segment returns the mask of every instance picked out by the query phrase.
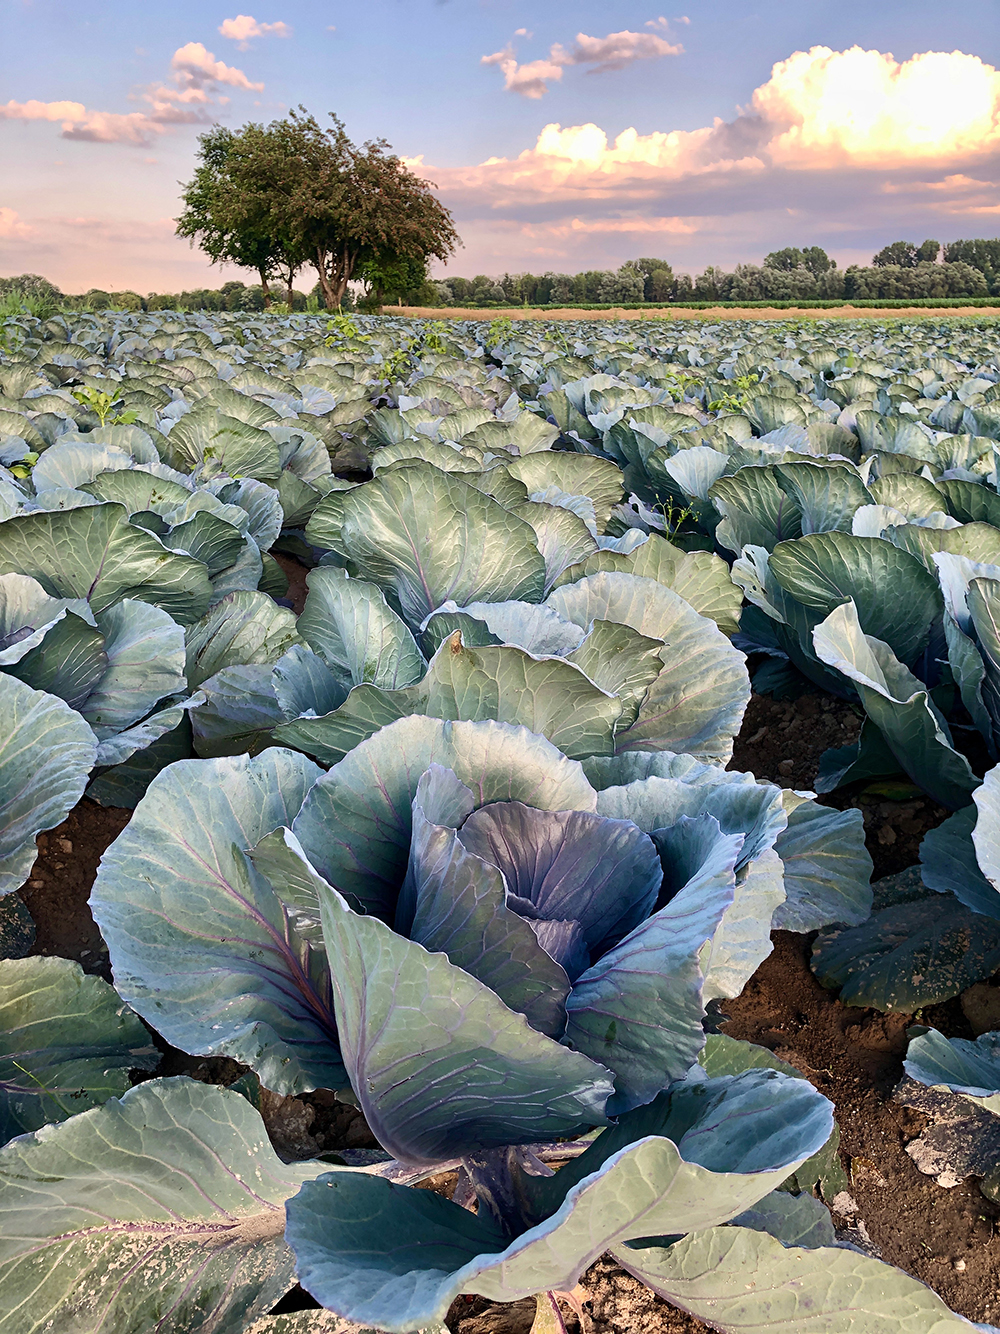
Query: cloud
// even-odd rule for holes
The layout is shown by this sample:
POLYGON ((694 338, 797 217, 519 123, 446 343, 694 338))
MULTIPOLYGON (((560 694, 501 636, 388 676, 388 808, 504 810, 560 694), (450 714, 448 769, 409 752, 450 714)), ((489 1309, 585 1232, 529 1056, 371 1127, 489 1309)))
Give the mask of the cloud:
MULTIPOLYGON (((501 266, 489 258, 490 247, 516 266, 517 236, 528 252, 563 258, 563 267, 585 266, 613 256, 626 258, 628 238, 653 228, 670 240, 671 251, 702 256, 691 262, 736 262, 783 244, 844 244, 845 239, 881 235, 875 250, 897 232, 960 233, 1000 216, 1000 72, 977 57, 960 52, 926 52, 898 62, 891 54, 854 48, 839 52, 819 46, 781 60, 734 117, 691 130, 624 131, 612 140, 598 124, 547 124, 524 152, 460 168, 414 167, 436 182, 478 267, 487 273, 501 266)), ((597 63, 626 56, 628 47, 614 47, 615 35, 578 48, 597 63)), ((510 87, 530 77, 516 60, 504 70, 510 87)), ((545 91, 528 83, 532 97, 545 91)))
POLYGON ((79 141, 146 146, 155 141, 169 126, 213 123, 219 108, 228 104, 229 98, 220 91, 225 86, 244 91, 262 92, 265 84, 252 82, 243 71, 219 61, 201 43, 191 42, 175 51, 171 60, 172 83, 150 84, 137 95, 150 109, 124 114, 91 109, 79 102, 63 101, 44 102, 33 99, 22 103, 12 100, 0 105, 0 119, 61 122, 61 138, 79 141))
POLYGON ((270 36, 287 38, 292 36, 293 29, 287 24, 281 21, 270 23, 261 23, 251 16, 240 14, 236 18, 224 20, 217 31, 224 37, 237 42, 239 51, 249 50, 250 39, 270 36))
MULTIPOLYGON (((655 33, 638 33, 624 30, 599 38, 578 32, 574 47, 568 49, 558 43, 552 44, 548 57, 519 64, 512 42, 501 50, 480 58, 483 65, 498 65, 505 78, 505 89, 530 99, 539 100, 548 90, 548 83, 561 80, 563 68, 570 66, 589 66, 588 74, 622 70, 639 60, 680 54, 684 50, 680 44, 673 44, 655 33)), ((666 28, 668 21, 662 18, 650 21, 647 25, 666 28)), ((531 37, 527 30, 521 28, 515 31, 515 36, 531 37)))
POLYGON ((46 103, 35 100, 19 103, 12 100, 0 107, 0 119, 56 121, 61 122, 61 138, 103 143, 123 143, 138 146, 147 145, 163 132, 163 125, 144 113, 119 114, 92 110, 80 103, 64 101, 46 103))
POLYGON ((29 225, 21 221, 18 213, 11 208, 0 206, 0 238, 27 238, 35 235, 35 229, 29 225))
POLYGON ((505 89, 533 100, 540 99, 548 90, 548 80, 556 81, 561 80, 563 71, 560 65, 549 60, 540 59, 523 64, 518 63, 512 45, 504 49, 481 58, 481 63, 485 65, 498 65, 505 78, 505 89))
POLYGON ((206 49, 202 43, 190 42, 173 53, 171 68, 176 72, 175 76, 187 82, 187 86, 200 87, 216 84, 222 84, 250 91, 263 91, 264 83, 252 83, 243 71, 216 60, 213 54, 206 49))
POLYGON ((590 65, 589 73, 598 73, 625 69, 635 61, 682 54, 683 45, 672 44, 654 33, 638 33, 624 30, 601 38, 591 37, 581 32, 577 34, 575 46, 568 51, 556 43, 551 49, 550 56, 557 63, 563 65, 590 65))
POLYGON ((838 53, 821 46, 797 53, 773 66, 770 80, 753 93, 753 111, 774 125, 786 127, 771 141, 770 150, 773 161, 817 167, 845 161, 873 166, 897 161, 901 153, 908 159, 939 159, 978 153, 1000 144, 1000 73, 977 57, 959 52, 925 52, 899 64, 891 55, 856 47, 838 53))

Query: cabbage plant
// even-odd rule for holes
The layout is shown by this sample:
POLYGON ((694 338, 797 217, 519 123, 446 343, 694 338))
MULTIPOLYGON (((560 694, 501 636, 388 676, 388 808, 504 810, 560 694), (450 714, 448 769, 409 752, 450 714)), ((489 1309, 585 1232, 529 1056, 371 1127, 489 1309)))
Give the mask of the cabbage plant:
POLYGON ((367 1174, 338 1172, 289 1208, 289 1235, 305 1282, 332 1309, 384 1328, 413 1329, 441 1319, 453 1295, 464 1290, 509 1296, 572 1286, 583 1269, 614 1242, 713 1227, 759 1200, 820 1149, 833 1129, 825 1099, 778 1071, 698 1072, 708 1000, 738 993, 770 947, 768 929, 779 906, 806 921, 861 920, 868 912, 858 813, 834 814, 841 847, 825 869, 810 858, 834 831, 791 822, 781 790, 680 757, 644 753, 593 760, 595 788, 579 765, 521 726, 413 716, 379 729, 325 774, 303 755, 271 747, 258 756, 182 762, 159 774, 102 863, 92 898, 122 996, 171 1042, 190 1052, 226 1054, 250 1064, 266 1086, 280 1092, 349 1088, 384 1148, 411 1171, 430 1172, 459 1159, 480 1204, 478 1220, 457 1205, 367 1174), (538 1176, 536 1145, 605 1128, 591 1148, 555 1177, 538 1176), (443 1256, 413 1273, 418 1251, 385 1252, 375 1236, 424 1237, 432 1226, 443 1256), (789 881, 776 845, 788 836, 789 881), (357 1230, 361 1217, 373 1220, 366 1241, 357 1230))
POLYGON ((0 896, 16 891, 26 880, 36 857, 35 834, 58 826, 82 795, 99 746, 89 724, 60 698, 5 675, 0 675, 0 876, 0 896))

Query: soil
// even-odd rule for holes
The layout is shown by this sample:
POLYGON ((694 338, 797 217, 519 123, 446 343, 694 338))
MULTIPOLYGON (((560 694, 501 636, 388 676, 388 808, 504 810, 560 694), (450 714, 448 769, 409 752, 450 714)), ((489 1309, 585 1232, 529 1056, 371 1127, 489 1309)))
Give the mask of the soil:
MULTIPOLYGON (((938 1291, 953 1309, 973 1320, 995 1323, 1000 1317, 1000 1207, 984 1198, 973 1178, 947 1191, 919 1172, 905 1151, 906 1144, 920 1136, 927 1119, 893 1100, 893 1091, 903 1076, 902 1061, 913 1016, 846 1007, 820 986, 808 967, 810 938, 785 932, 773 933, 774 949, 738 999, 722 1002, 727 1035, 762 1045, 793 1065, 836 1105, 843 1163, 849 1175, 852 1207, 833 1221, 865 1226, 861 1237, 868 1237, 881 1258, 910 1272, 938 1291)), ((920 1020, 952 1036, 969 1037, 973 1035, 959 1002, 925 1008, 920 1020)))
MULTIPOLYGON (((765 1046, 790 1063, 835 1103, 850 1191, 834 1221, 856 1241, 869 1242, 874 1252, 927 1282, 956 1310, 975 1321, 1000 1322, 1000 1207, 986 1200, 972 1177, 949 1191, 919 1173, 904 1149, 926 1126, 923 1115, 893 1100, 912 1017, 847 1007, 820 986, 808 967, 811 937, 775 932, 774 949, 737 1000, 722 1003, 724 1033, 765 1046)), ((107 953, 86 904, 100 856, 127 823, 131 813, 82 800, 60 827, 38 837, 39 857, 20 895, 36 922, 34 954, 59 954, 109 978, 107 953)), ((821 752, 856 740, 861 718, 848 703, 807 693, 792 701, 753 696, 729 766, 801 791, 813 787, 821 752)), ((276 1148, 286 1160, 376 1146, 360 1113, 323 1090, 300 1098, 282 1098, 264 1091, 255 1095, 276 1148)), ((946 810, 896 784, 848 790, 822 798, 828 804, 861 809, 877 879, 915 864, 922 834, 946 817, 946 810)), ((699 1334, 710 1327, 663 1302, 608 1260, 601 1261, 582 1277, 593 1334, 699 1334)), ((978 984, 953 1002, 923 1010, 920 1019, 950 1036, 970 1037, 1000 1025, 1000 984, 978 984)), ((528 1334, 534 1314, 533 1301, 497 1306, 477 1297, 455 1302, 447 1322, 452 1334, 528 1334)), ((224 1085, 254 1077, 228 1059, 188 1057, 159 1041, 163 1056, 155 1075, 183 1074, 224 1085)), ((300 1288, 291 1290, 276 1309, 288 1312, 316 1305, 300 1288)), ((567 1329, 579 1328, 566 1308, 567 1329)))
MULTIPOLYGON (((861 711, 847 701, 807 692, 794 700, 777 700, 765 695, 752 695, 737 739, 729 769, 748 771, 783 787, 810 791, 814 789, 820 758, 826 749, 847 746, 857 741, 862 721, 861 711)), ((842 789, 819 797, 820 802, 843 810, 852 806, 862 811, 866 832, 866 844, 874 863, 874 881, 917 864, 919 844, 927 831, 943 821, 951 813, 908 784, 895 782, 842 789)))
POLYGON ((292 557, 279 552, 274 552, 274 558, 289 581, 288 591, 285 595, 292 605, 292 609, 297 617, 303 611, 307 590, 306 578, 308 571, 306 567, 292 557))
POLYGON ((31 954, 56 955, 78 961, 86 972, 99 973, 110 979, 107 949, 90 912, 88 900, 100 857, 129 821, 133 811, 128 809, 103 807, 84 798, 57 829, 37 836, 38 856, 26 885, 18 892, 35 920, 36 938, 31 954))
POLYGON ((448 318, 476 321, 491 321, 498 318, 552 321, 585 320, 605 322, 615 320, 660 320, 697 319, 714 321, 729 319, 795 320, 808 319, 864 319, 887 320, 907 318, 953 319, 985 317, 1000 318, 1000 309, 991 307, 930 308, 926 307, 884 308, 856 307, 846 304, 829 308, 747 308, 716 306, 703 309, 674 308, 583 310, 576 308, 545 309, 499 308, 385 307, 384 314, 410 318, 435 319, 448 318))

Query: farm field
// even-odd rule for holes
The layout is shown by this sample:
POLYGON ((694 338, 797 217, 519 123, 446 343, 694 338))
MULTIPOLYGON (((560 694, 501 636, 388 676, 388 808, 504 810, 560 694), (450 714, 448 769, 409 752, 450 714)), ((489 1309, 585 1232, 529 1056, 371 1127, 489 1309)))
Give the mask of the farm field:
POLYGON ((502 1334, 777 1329, 799 1334, 948 1334, 1000 1326, 1000 324, 993 312, 689 313, 676 320, 457 311, 449 318, 108 313, 6 320, 0 354, 0 1285, 0 1334, 50 1329, 298 1334, 370 1330, 502 1334))

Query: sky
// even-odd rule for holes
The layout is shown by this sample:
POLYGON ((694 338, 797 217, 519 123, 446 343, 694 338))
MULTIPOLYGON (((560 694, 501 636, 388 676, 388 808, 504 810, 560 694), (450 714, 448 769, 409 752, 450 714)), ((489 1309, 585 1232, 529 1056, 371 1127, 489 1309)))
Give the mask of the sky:
MULTIPOLYGON (((254 275, 215 266, 173 233, 183 184, 194 174, 199 135, 214 123, 268 122, 300 104, 321 118, 339 114, 356 143, 379 136, 434 186, 453 213, 464 246, 435 275, 611 268, 638 256, 661 256, 682 272, 755 261, 782 245, 822 245, 840 264, 865 263, 887 241, 1000 236, 1000 32, 995 1, 861 0, 689 0, 677 13, 630 0, 370 0, 362 5, 335 0, 242 0, 254 12, 208 0, 137 6, 133 0, 0 0, 0 276, 39 272, 67 292, 101 289, 170 292, 254 275)), ((307 271, 296 284, 307 291, 315 277, 307 271)))

